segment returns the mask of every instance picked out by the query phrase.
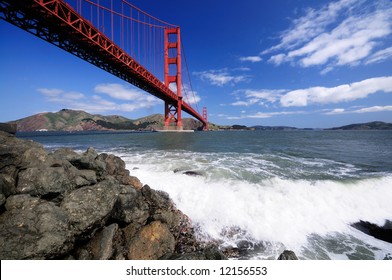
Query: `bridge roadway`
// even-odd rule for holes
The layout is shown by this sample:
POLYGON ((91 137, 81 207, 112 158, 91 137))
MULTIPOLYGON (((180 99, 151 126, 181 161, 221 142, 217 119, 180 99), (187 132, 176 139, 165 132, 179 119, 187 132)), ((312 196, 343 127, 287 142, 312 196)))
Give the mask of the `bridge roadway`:
MULTIPOLYGON (((0 18, 27 31, 52 44, 63 49, 108 72, 173 105, 177 105, 178 101, 178 96, 157 78, 95 27, 87 20, 81 16, 69 5, 62 0, 0 0, 0 18)), ((182 110, 202 122, 204 128, 207 124, 203 117, 187 103, 182 101, 182 110)))

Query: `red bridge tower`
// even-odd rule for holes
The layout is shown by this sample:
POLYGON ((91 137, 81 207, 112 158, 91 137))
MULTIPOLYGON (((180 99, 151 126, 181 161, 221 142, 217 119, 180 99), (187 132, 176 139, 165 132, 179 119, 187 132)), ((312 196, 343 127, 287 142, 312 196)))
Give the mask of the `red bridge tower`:
POLYGON ((171 123, 175 123, 175 130, 183 130, 182 117, 182 106, 183 102, 182 98, 182 94, 181 57, 181 45, 180 28, 179 27, 175 28, 166 28, 164 34, 164 81, 166 86, 170 88, 170 84, 175 84, 176 88, 172 90, 177 92, 178 99, 177 104, 166 100, 165 103, 165 120, 164 129, 169 131, 171 123), (172 73, 175 72, 175 75, 172 73))

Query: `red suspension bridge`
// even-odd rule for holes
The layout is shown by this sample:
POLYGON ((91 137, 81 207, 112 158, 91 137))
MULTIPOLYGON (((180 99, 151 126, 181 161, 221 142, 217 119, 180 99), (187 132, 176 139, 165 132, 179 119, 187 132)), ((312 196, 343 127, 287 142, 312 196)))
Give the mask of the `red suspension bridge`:
POLYGON ((207 111, 204 106, 201 116, 197 109, 197 98, 193 90, 181 40, 180 27, 165 22, 143 11, 124 0, 60 0, 0 0, 0 18, 24 30, 85 60, 157 97, 165 102, 165 118, 164 129, 169 130, 183 130, 182 110, 200 121, 204 130, 208 130, 207 111))

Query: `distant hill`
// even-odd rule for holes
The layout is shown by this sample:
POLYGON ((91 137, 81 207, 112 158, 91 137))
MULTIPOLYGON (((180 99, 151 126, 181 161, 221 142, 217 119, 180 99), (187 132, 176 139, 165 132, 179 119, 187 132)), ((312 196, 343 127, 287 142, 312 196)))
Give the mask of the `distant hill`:
MULTIPOLYGON (((117 115, 105 116, 96 114, 90 114, 86 112, 78 110, 63 109, 55 113, 50 112, 46 113, 41 113, 8 123, 17 124, 17 131, 20 132, 43 131, 76 131, 109 130, 154 130, 163 128, 164 118, 163 114, 158 114, 149 116, 135 120, 133 120, 117 115)), ((186 119, 183 120, 184 129, 198 129, 201 125, 201 123, 193 119, 186 119)))
MULTIPOLYGON (((164 116, 161 114, 156 114, 134 120, 129 119, 118 115, 113 115, 107 116, 96 114, 92 114, 79 110, 63 109, 58 112, 54 112, 41 113, 14 121, 7 123, 13 125, 17 125, 17 132, 46 131, 81 131, 114 130, 125 130, 148 131, 162 129, 164 124, 164 116)), ((223 126, 209 123, 210 130, 275 130, 284 131, 307 130, 313 130, 309 128, 304 129, 300 128, 285 126, 255 126, 249 127, 242 125, 231 125, 223 126)), ((392 130, 392 123, 388 123, 377 121, 366 123, 354 124, 326 129, 327 130, 392 130)), ((197 130, 201 128, 201 122, 191 118, 184 118, 183 123, 184 129, 189 130, 197 130)))
POLYGON ((392 130, 392 123, 388 123, 377 121, 374 122, 364 123, 345 125, 347 126, 336 127, 328 129, 326 130, 392 130))

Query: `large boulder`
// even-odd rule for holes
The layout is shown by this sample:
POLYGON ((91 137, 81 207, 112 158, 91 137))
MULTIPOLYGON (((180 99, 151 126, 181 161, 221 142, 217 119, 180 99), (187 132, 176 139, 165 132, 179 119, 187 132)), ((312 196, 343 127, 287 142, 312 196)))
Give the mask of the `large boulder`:
POLYGON ((119 157, 112 155, 104 153, 103 153, 98 156, 98 160, 99 160, 105 163, 106 167, 106 171, 107 175, 110 175, 116 178, 121 184, 126 185, 130 185, 134 187, 136 189, 141 189, 143 185, 142 184, 139 180, 139 179, 133 176, 130 176, 130 172, 126 169, 126 165, 124 161, 119 157))
POLYGON ((113 218, 117 219, 120 222, 128 224, 133 223, 141 226, 145 225, 150 215, 149 212, 149 207, 143 196, 141 192, 132 187, 128 185, 121 185, 120 188, 120 192, 115 207, 115 211, 113 214, 113 218))
POLYGON ((67 253, 72 247, 72 235, 69 227, 67 214, 59 207, 50 202, 45 201, 38 198, 34 198, 28 195, 16 195, 10 196, 7 200, 6 207, 7 211, 0 216, 0 259, 45 259, 52 258, 67 253))
MULTIPOLYGON (((82 154, 74 153, 70 153, 66 155, 66 159, 73 165, 79 169, 82 170, 93 170, 95 171, 98 178, 104 178, 106 171, 106 166, 105 162, 98 158, 98 154, 92 147, 88 148, 86 152, 82 154)), ((57 156, 61 156, 61 153, 57 153, 57 156)))
POLYGON ((23 194, 27 193, 36 196, 43 196, 49 194, 60 194, 72 190, 75 186, 73 181, 69 179, 66 172, 63 167, 31 167, 33 168, 28 168, 19 172, 18 178, 17 193, 23 194))
POLYGON ((119 194, 119 189, 120 187, 118 181, 108 176, 104 181, 92 186, 88 186, 77 189, 65 196, 61 204, 61 207, 68 216, 71 227, 75 235, 82 235, 90 238, 94 230, 103 226, 110 217, 112 213, 119 194))
POLYGON ((175 239, 166 224, 162 223, 158 221, 155 221, 145 226, 139 231, 136 234, 129 242, 128 257, 129 259, 140 260, 152 260, 160 258, 166 254, 174 252, 175 244, 175 239))

